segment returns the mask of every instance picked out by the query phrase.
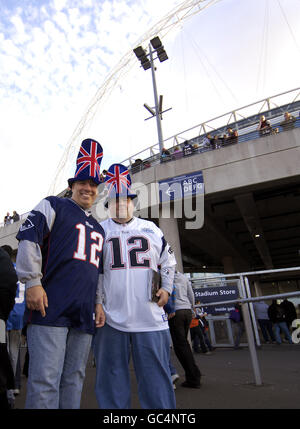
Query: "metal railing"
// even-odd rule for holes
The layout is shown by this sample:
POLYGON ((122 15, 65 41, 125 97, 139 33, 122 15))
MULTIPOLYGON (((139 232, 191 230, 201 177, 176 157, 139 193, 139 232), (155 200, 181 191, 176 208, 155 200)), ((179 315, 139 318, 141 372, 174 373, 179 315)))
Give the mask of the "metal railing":
MULTIPOLYGON (((300 117, 298 117, 294 123, 287 129, 284 129, 281 124, 283 120, 283 114, 279 117, 269 119, 272 128, 268 131, 263 133, 257 130, 257 123, 253 124, 245 129, 242 129, 237 137, 230 139, 231 138, 223 139, 221 133, 211 133, 212 138, 219 135, 219 138, 214 139, 209 142, 206 141, 206 136, 199 136, 187 141, 191 147, 185 153, 184 143, 176 146, 180 151, 174 151, 174 148, 168 149, 171 154, 163 158, 162 158, 159 153, 151 157, 144 160, 138 159, 138 163, 135 161, 131 166, 127 165, 130 169, 131 174, 134 174, 148 168, 164 162, 168 162, 206 152, 222 148, 231 145, 259 139, 268 135, 275 135, 294 128, 300 128, 300 117)), ((299 110, 290 112, 293 116, 295 115, 299 116, 299 110)))
MULTIPOLYGON (((240 137, 247 133, 248 137, 243 139, 239 138, 239 142, 250 140, 252 137, 259 138, 258 132, 255 132, 261 115, 263 115, 270 121, 272 126, 278 126, 283 119, 283 114, 287 111, 294 114, 298 117, 300 109, 300 88, 295 89, 266 98, 206 121, 174 135, 164 140, 164 147, 171 151, 174 147, 183 145, 183 142, 187 141, 192 144, 201 142, 207 133, 211 133, 212 136, 224 134, 229 126, 237 130, 240 137), (287 102, 287 98, 292 101, 287 102), (253 136, 250 135, 253 131, 253 136)), ((123 164, 130 167, 134 164, 135 160, 139 159, 151 164, 151 166, 160 162, 159 144, 157 143, 133 155, 121 162, 123 164)))
POLYGON ((294 267, 292 268, 267 270, 238 273, 214 276, 210 276, 204 279, 191 279, 192 284, 198 283, 197 287, 202 283, 206 283, 212 286, 212 281, 221 282, 225 279, 232 279, 236 278, 239 290, 240 298, 232 300, 214 302, 197 305, 194 307, 203 307, 220 305, 225 304, 241 304, 243 313, 243 317, 252 366, 255 384, 259 386, 263 384, 257 355, 256 346, 261 346, 260 342, 256 320, 252 302, 261 301, 272 299, 300 296, 300 290, 296 291, 262 296, 252 298, 249 284, 248 277, 254 275, 256 276, 268 274, 276 274, 286 272, 296 272, 300 271, 300 267, 294 267))

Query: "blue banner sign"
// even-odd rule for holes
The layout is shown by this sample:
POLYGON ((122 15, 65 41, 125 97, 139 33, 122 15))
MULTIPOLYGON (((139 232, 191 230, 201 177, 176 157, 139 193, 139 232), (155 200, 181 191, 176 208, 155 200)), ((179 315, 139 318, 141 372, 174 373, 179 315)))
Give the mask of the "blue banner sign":
MULTIPOLYGON (((195 301, 200 301, 201 304, 234 300, 239 298, 239 293, 238 288, 235 284, 231 286, 227 285, 225 286, 203 287, 204 288, 194 289, 195 301)), ((223 304, 219 305, 202 307, 203 311, 209 314, 221 314, 230 312, 234 308, 233 304, 223 304)))
POLYGON ((160 202, 167 202, 182 199, 186 197, 190 197, 197 194, 204 194, 204 186, 202 170, 194 173, 174 177, 159 182, 159 190, 160 202))

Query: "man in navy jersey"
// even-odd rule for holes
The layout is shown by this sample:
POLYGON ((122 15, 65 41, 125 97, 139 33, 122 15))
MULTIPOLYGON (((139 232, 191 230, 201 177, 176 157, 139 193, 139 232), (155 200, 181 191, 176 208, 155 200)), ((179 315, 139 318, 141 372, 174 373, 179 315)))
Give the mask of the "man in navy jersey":
MULTIPOLYGON (((29 370, 27 387, 26 408, 80 408, 81 393, 85 374, 85 370, 95 326, 94 316, 96 292, 99 276, 103 269, 102 258, 102 249, 104 238, 104 230, 89 212, 96 198, 100 181, 100 165, 103 154, 100 144, 93 139, 87 139, 82 142, 77 159, 77 166, 74 178, 69 179, 68 183, 72 191, 71 199, 51 196, 44 199, 32 210, 18 232, 17 237, 19 244, 17 259, 17 271, 19 279, 26 286, 26 306, 27 338, 29 353, 29 370)), ((99 327, 104 323, 104 314, 98 306, 99 327)))
MULTIPOLYGON (((167 316, 163 308, 173 290, 173 281, 176 262, 173 254, 160 229, 153 222, 133 217, 134 206, 133 199, 137 196, 130 190, 131 180, 127 168, 120 164, 113 164, 107 172, 106 183, 108 190, 108 199, 107 204, 111 217, 101 223, 105 232, 105 245, 103 251, 103 263, 104 273, 100 276, 97 295, 97 305, 102 313, 102 303, 107 323, 95 333, 94 352, 96 360, 96 396, 100 409, 125 409, 131 407, 130 374, 129 367, 130 353, 132 355, 138 386, 139 399, 142 408, 153 409, 172 409, 176 407, 174 392, 169 365, 170 339, 167 316), (158 265, 161 269, 161 285, 153 298, 152 287, 153 272, 158 271, 158 265)), ((96 327, 102 325, 96 310, 96 327)))

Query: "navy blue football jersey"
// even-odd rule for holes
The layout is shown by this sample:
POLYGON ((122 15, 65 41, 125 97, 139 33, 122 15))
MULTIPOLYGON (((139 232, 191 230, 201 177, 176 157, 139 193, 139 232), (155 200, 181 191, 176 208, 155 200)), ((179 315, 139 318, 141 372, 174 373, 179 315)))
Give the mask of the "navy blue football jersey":
POLYGON ((103 229, 95 219, 72 200, 55 197, 47 197, 38 204, 31 212, 17 234, 17 240, 27 240, 40 246, 42 257, 42 276, 41 283, 46 292, 48 299, 48 305, 46 309, 46 316, 42 317, 40 311, 26 311, 27 323, 31 323, 52 326, 62 326, 73 327, 89 333, 94 333, 94 320, 95 300, 99 274, 103 272, 102 251, 105 233, 103 229))

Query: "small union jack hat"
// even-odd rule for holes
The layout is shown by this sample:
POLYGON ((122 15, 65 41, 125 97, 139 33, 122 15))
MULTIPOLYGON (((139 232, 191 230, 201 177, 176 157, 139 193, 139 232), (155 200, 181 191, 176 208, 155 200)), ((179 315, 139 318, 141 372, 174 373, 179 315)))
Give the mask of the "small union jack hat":
POLYGON ((129 173, 128 168, 121 164, 112 164, 107 171, 105 179, 105 185, 108 192, 107 199, 105 206, 107 209, 108 205, 108 200, 112 199, 116 199, 120 197, 128 197, 132 199, 136 198, 137 194, 132 193, 131 188, 131 178, 129 173))
POLYGON ((68 179, 68 183, 70 188, 75 181, 93 180, 98 186, 101 182, 100 171, 100 165, 102 160, 103 154, 103 150, 100 144, 94 139, 90 138, 83 140, 77 157, 75 174, 73 178, 68 179))

